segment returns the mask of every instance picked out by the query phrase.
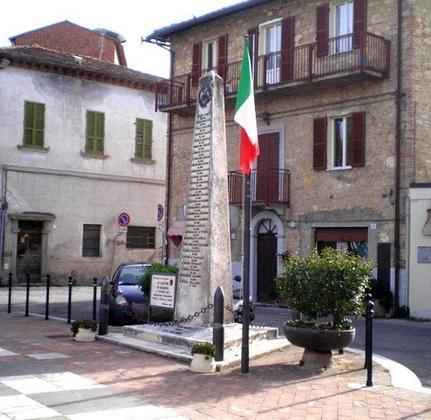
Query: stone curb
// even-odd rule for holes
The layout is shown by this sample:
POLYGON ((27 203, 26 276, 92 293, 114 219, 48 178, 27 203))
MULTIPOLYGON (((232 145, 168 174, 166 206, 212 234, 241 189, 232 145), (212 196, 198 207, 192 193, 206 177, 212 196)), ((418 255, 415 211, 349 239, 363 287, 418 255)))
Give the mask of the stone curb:
MULTIPOLYGON (((395 387, 411 391, 423 393, 431 395, 431 388, 423 387, 421 382, 414 372, 405 366, 399 363, 378 354, 373 354, 373 361, 377 363, 389 371, 391 378, 391 385, 395 387)), ((365 356, 365 351, 349 347, 344 350, 357 354, 365 356)))

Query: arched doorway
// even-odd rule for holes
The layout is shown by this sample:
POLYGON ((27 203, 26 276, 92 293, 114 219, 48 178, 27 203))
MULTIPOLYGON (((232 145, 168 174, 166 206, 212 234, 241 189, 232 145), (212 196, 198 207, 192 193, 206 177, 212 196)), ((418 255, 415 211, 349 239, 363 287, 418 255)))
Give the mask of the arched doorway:
POLYGON ((270 219, 263 219, 257 227, 257 265, 256 269, 257 291, 257 300, 260 302, 270 302, 272 299, 272 295, 274 280, 277 275, 277 235, 278 233, 276 224, 270 219))

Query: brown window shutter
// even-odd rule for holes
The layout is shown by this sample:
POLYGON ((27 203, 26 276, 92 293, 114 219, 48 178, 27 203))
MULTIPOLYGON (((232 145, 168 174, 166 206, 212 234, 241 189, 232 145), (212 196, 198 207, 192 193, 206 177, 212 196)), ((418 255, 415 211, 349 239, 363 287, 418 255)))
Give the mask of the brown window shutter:
POLYGON ((253 74, 254 84, 256 85, 257 81, 258 57, 258 36, 259 32, 258 27, 255 27, 248 30, 250 56, 253 70, 253 74))
POLYGON ((201 74, 202 51, 202 42, 197 43, 193 44, 192 61, 192 85, 197 87, 201 74))
POLYGON ((329 23, 329 4, 323 4, 316 7, 316 42, 317 44, 316 49, 316 53, 317 57, 325 56, 328 55, 329 23))
POLYGON ((293 79, 294 71, 294 47, 295 25, 295 17, 287 17, 282 20, 281 29, 282 33, 281 48, 281 81, 285 82, 293 79))
POLYGON ((363 42, 365 42, 366 28, 367 4, 367 0, 354 0, 353 25, 353 39, 352 44, 353 48, 360 48, 363 42))
POLYGON ((313 170, 325 170, 327 165, 327 127, 327 118, 318 118, 314 119, 313 134, 313 170))
POLYGON ((366 133, 365 116, 365 112, 352 113, 352 142, 351 167, 361 167, 365 165, 365 141, 366 133))
POLYGON ((227 59, 228 49, 228 35, 226 34, 224 35, 219 37, 218 40, 218 73, 220 77, 224 80, 226 79, 227 71, 227 65, 228 63, 227 59))

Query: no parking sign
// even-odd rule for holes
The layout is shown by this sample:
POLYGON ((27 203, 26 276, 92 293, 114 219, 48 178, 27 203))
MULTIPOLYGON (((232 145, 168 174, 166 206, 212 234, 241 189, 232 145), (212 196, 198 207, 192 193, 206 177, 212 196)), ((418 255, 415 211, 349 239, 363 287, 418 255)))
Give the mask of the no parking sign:
POLYGON ((119 226, 127 226, 130 222, 131 221, 129 213, 123 212, 118 216, 118 222, 119 226))

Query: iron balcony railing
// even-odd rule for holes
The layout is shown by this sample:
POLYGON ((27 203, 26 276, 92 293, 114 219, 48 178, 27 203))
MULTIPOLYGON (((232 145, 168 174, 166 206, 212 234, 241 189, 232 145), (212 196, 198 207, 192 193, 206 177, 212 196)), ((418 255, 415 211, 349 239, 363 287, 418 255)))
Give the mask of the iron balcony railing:
MULTIPOLYGON (((296 47, 292 49, 275 52, 257 57, 253 66, 256 92, 264 91, 270 87, 286 86, 290 84, 309 83, 324 79, 330 76, 340 74, 344 75, 349 72, 370 73, 382 78, 389 74, 390 60, 390 42, 382 37, 369 33, 363 34, 350 34, 330 39, 323 44, 313 43, 296 47)), ((156 101, 156 109, 190 105, 195 103, 199 78, 210 69, 206 69, 196 73, 191 73, 175 76, 171 79, 161 81, 157 84, 156 101)), ((223 66, 214 68, 224 80, 226 97, 237 93, 241 61, 236 61, 223 66)))
MULTIPOLYGON (((277 169, 261 169, 253 170, 251 174, 251 196, 252 204, 268 207, 272 205, 282 204, 289 206, 290 198, 290 170, 275 168, 277 169)), ((228 178, 229 204, 240 205, 243 201, 243 174, 238 171, 233 171, 228 173, 228 178)))

